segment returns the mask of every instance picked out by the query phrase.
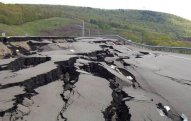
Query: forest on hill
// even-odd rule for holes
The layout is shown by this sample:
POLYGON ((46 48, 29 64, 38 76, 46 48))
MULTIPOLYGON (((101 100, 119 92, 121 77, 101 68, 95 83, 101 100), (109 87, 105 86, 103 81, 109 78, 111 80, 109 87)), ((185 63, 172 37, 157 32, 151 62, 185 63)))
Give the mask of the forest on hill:
POLYGON ((74 36, 80 36, 81 32, 82 20, 85 20, 86 34, 87 36, 91 31, 91 35, 100 34, 118 34, 134 41, 152 45, 175 46, 191 46, 190 42, 185 41, 185 38, 191 37, 191 21, 171 14, 156 12, 152 11, 134 10, 125 10, 121 9, 113 10, 98 9, 86 7, 63 6, 59 5, 39 5, 17 4, 6 4, 0 3, 0 32, 4 32, 8 35, 25 35, 26 33, 29 35, 51 35, 74 36))

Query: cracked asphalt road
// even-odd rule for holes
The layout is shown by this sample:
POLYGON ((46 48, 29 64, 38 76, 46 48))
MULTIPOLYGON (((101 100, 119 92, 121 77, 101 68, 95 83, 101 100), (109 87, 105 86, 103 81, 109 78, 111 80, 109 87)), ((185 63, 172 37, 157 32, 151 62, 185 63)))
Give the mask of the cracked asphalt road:
POLYGON ((191 118, 191 97, 189 93, 191 90, 191 76, 190 72, 191 66, 191 56, 185 55, 157 52, 148 51, 125 45, 115 45, 117 40, 101 38, 76 38, 74 42, 70 42, 59 40, 47 40, 46 43, 33 41, 29 44, 31 48, 35 48, 36 53, 29 55, 25 55, 19 54, 13 58, 5 59, 0 60, 0 121, 19 121, 23 120, 28 121, 101 121, 184 121, 191 118))
POLYGON ((160 95, 171 104, 174 108, 179 114, 183 113, 187 115, 190 120, 191 114, 191 96, 189 93, 191 90, 191 76, 190 72, 191 66, 191 60, 188 59, 191 58, 191 56, 178 54, 171 54, 161 53, 160 55, 154 58, 152 57, 136 59, 136 62, 131 61, 127 60, 126 61, 136 66, 136 70, 138 74, 139 73, 140 79, 146 82, 144 89, 150 90, 160 95))

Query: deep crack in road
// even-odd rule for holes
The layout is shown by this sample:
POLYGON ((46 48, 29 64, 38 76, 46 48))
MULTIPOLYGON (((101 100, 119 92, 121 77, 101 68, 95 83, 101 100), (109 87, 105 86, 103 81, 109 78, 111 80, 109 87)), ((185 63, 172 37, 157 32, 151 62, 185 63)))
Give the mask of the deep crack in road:
MULTIPOLYGON (((0 121, 18 121, 22 120, 29 121, 99 121, 137 121, 150 120, 154 121, 158 120, 163 121, 186 121, 185 116, 189 118, 191 117, 191 109, 190 104, 191 98, 185 91, 191 91, 190 86, 184 87, 189 77, 179 80, 177 80, 181 75, 171 72, 177 66, 171 66, 168 62, 174 60, 170 56, 158 53, 154 53, 145 51, 144 50, 138 51, 130 49, 125 45, 116 45, 117 41, 118 40, 98 38, 76 38, 75 41, 48 40, 45 42, 30 41, 29 44, 32 49, 32 53, 29 55, 16 54, 14 58, 2 59, 0 63, 0 121)), ((191 62, 186 62, 191 65, 191 62)))

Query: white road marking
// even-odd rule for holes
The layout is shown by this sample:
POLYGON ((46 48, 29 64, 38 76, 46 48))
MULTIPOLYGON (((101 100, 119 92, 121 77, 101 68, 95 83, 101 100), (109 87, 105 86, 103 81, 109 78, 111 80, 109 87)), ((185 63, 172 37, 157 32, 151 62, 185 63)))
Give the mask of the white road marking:
POLYGON ((189 60, 191 61, 191 58, 182 57, 182 56, 169 55, 169 56, 182 59, 189 60))

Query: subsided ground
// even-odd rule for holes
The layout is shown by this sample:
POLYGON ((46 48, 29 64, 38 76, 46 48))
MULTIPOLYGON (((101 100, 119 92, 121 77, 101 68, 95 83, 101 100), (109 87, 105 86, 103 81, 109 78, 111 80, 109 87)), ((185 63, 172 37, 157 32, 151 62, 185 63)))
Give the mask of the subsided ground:
POLYGON ((9 48, 14 54, 9 58, 0 60, 0 98, 0 121, 14 121, 18 120, 35 121, 67 121, 105 121, 146 121, 150 120, 155 121, 184 121, 191 118, 191 109, 190 105, 191 97, 189 93, 191 90, 191 76, 189 72, 191 65, 191 57, 187 55, 174 54, 148 51, 149 50, 141 50, 130 46, 118 44, 117 40, 105 38, 77 38, 73 41, 63 40, 46 40, 40 42, 34 41, 26 42, 25 51, 16 47, 19 51, 9 48))

